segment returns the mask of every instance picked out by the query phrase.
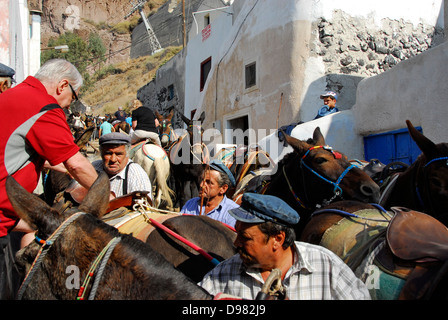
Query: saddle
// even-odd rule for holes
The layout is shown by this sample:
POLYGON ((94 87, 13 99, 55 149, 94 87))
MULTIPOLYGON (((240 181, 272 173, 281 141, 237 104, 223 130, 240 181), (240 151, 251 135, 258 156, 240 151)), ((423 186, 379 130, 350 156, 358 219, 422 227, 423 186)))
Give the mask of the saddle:
POLYGON ((423 298, 431 288, 441 264, 448 260, 448 231, 447 227, 431 216, 426 214, 401 207, 393 207, 392 210, 395 214, 392 219, 387 229, 386 236, 387 245, 376 256, 375 261, 382 270, 402 278, 407 279, 400 293, 399 299, 413 300, 423 298))
POLYGON ((413 260, 417 262, 442 261, 448 260, 448 231, 447 227, 433 217, 423 213, 400 207, 393 207, 392 210, 395 214, 391 221, 386 235, 389 246, 393 254, 401 259, 408 260, 413 260))

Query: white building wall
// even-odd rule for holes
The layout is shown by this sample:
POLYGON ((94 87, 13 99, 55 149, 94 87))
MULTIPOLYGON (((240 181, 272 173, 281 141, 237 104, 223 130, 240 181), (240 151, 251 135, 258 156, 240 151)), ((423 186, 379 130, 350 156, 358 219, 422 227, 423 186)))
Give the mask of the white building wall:
MULTIPOLYGON (((363 159, 364 153, 362 134, 366 132, 359 128, 359 122, 370 118, 367 112, 360 116, 348 109, 336 115, 313 121, 318 106, 322 105, 319 95, 327 89, 325 65, 321 57, 315 54, 307 54, 300 48, 313 48, 313 41, 318 41, 318 36, 312 35, 308 38, 300 35, 289 38, 292 48, 288 57, 279 61, 279 55, 265 44, 261 45, 253 39, 262 39, 261 35, 290 26, 297 29, 293 34, 299 34, 303 28, 322 18, 331 20, 336 9, 363 20, 373 30, 381 30, 383 18, 402 20, 412 23, 416 26, 420 23, 444 29, 442 0, 398 0, 394 1, 384 0, 369 2, 354 0, 315 1, 309 0, 248 0, 234 2, 233 7, 234 15, 232 28, 219 27, 223 32, 218 39, 208 42, 201 42, 201 34, 190 40, 187 53, 186 90, 186 115, 193 107, 210 115, 205 126, 210 127, 212 122, 219 122, 245 111, 249 116, 249 126, 256 130, 260 128, 275 130, 274 125, 280 103, 280 92, 285 92, 282 114, 293 108, 300 109, 301 119, 308 122, 299 126, 293 131, 292 135, 304 139, 310 138, 316 126, 320 126, 328 144, 346 154, 353 159, 363 159), (235 82, 241 82, 245 80, 232 74, 223 74, 226 64, 237 64, 254 55, 258 55, 262 82, 258 94, 245 94, 235 93, 235 82), (200 63, 211 54, 213 63, 209 78, 220 64, 218 80, 206 86, 203 92, 199 93, 200 63), (271 68, 281 64, 291 65, 289 78, 276 80, 276 76, 283 76, 285 72, 278 72, 271 68), (214 119, 218 113, 213 107, 215 95, 220 100, 215 105, 218 109, 227 108, 223 115, 214 119), (271 86, 265 86, 268 81, 271 86), (274 96, 279 100, 272 100, 274 96), (218 87, 221 91, 215 92, 218 87)), ((298 121, 294 116, 280 121, 279 126, 298 121)), ((211 23, 214 31, 218 23, 223 18, 222 14, 211 23)), ((284 153, 280 145, 275 158, 280 159, 284 153)), ((356 83, 349 93, 356 99, 356 83)), ((225 123, 215 126, 221 130, 225 130, 225 123)), ((371 126, 380 126, 376 121, 372 121, 371 126)), ((222 143, 229 143, 225 136, 222 143)), ((277 140, 274 133, 270 139, 277 140)), ((270 138, 264 138, 264 142, 270 138)))
MULTIPOLYGON (((223 39, 226 39, 232 28, 232 15, 226 13, 221 11, 215 11, 210 13, 211 17, 210 30, 210 35, 207 39, 203 40, 202 33, 204 26, 203 21, 205 13, 199 14, 195 14, 199 27, 198 26, 199 33, 195 36, 191 36, 187 45, 187 49, 185 73, 185 103, 184 114, 188 117, 191 111, 200 107, 200 103, 203 93, 206 89, 202 93, 200 90, 200 79, 201 63, 210 57, 212 62, 212 71, 220 57, 219 53, 222 48, 223 39)), ((191 32, 196 32, 196 26, 194 25, 191 32)), ((229 8, 224 11, 232 10, 229 8)), ((212 73, 210 70, 209 78, 212 73)), ((198 113, 196 117, 200 115, 198 113)))
MULTIPOLYGON (((415 24, 422 22, 434 26, 443 27, 443 23, 441 7, 443 0, 430 0, 426 1, 414 0, 381 0, 373 2, 353 0, 314 1, 310 0, 247 0, 234 2, 232 7, 234 12, 234 24, 230 25, 230 18, 223 13, 212 21, 212 37, 202 43, 201 34, 191 38, 188 44, 186 78, 186 113, 190 110, 196 108, 208 108, 203 103, 210 104, 210 100, 203 102, 207 90, 215 90, 214 85, 199 93, 200 62, 212 55, 212 68, 217 68, 217 64, 225 55, 227 60, 232 55, 243 61, 249 56, 258 54, 263 62, 262 68, 269 68, 274 64, 283 62, 276 61, 275 53, 266 56, 268 47, 257 47, 256 43, 247 46, 247 41, 256 37, 270 30, 283 28, 287 25, 304 25, 294 23, 306 21, 310 24, 322 17, 330 21, 335 10, 341 10, 352 16, 357 16, 367 20, 372 29, 381 29, 381 20, 385 18, 409 21, 415 24), (221 25, 221 18, 225 20, 221 25), (245 43, 238 43, 244 39, 245 43), (237 31, 241 33, 236 37, 237 31)), ((243 109, 256 104, 260 105, 275 93, 279 100, 280 95, 278 91, 281 86, 288 86, 292 94, 284 100, 285 108, 300 108, 301 118, 306 121, 313 119, 316 111, 322 102, 319 98, 320 93, 326 90, 324 61, 315 55, 304 56, 289 56, 297 64, 303 66, 300 72, 296 70, 291 73, 290 84, 272 80, 273 86, 270 90, 261 92, 256 96, 252 95, 248 100, 245 95, 238 101, 239 108, 243 109), (302 75, 305 79, 298 79, 302 75)), ((293 43, 292 55, 301 47, 310 46, 304 39, 292 38, 288 40, 293 43)), ((219 88, 226 86, 220 76, 219 88)), ((349 94, 355 97, 356 91, 354 86, 349 94)), ((311 41, 316 41, 318 37, 310 37, 311 41)), ((238 78, 230 81, 244 81, 238 78)), ((285 61, 286 65, 292 61, 285 61)), ((228 75, 226 79, 232 76, 228 75)))
POLYGON ((380 75, 363 80, 359 83, 357 93, 357 101, 353 109, 356 121, 356 133, 363 136, 374 133, 389 131, 406 127, 405 120, 410 120, 414 126, 421 126, 424 134, 436 143, 447 142, 448 130, 446 124, 448 120, 448 109, 446 105, 446 94, 448 86, 448 75, 447 71, 448 57, 448 40, 444 43, 413 58, 402 62, 392 69, 380 75))
POLYGON ((30 16, 28 5, 26 0, 0 0, 0 62, 9 66, 15 70, 15 79, 17 84, 23 81, 28 75, 32 75, 36 73, 40 66, 40 38, 41 40, 40 30, 41 18, 39 13, 35 13, 30 16))
MULTIPOLYGON (((363 140, 361 136, 356 133, 355 128, 355 118, 352 110, 346 110, 298 125, 291 131, 291 136, 300 140, 307 140, 313 137, 314 130, 318 127, 325 138, 325 143, 334 149, 344 153, 351 161, 355 159, 364 160, 363 140)), ((276 131, 259 140, 259 144, 263 150, 267 151, 275 163, 279 161, 288 153, 293 151, 292 147, 283 145, 279 140, 276 131)))

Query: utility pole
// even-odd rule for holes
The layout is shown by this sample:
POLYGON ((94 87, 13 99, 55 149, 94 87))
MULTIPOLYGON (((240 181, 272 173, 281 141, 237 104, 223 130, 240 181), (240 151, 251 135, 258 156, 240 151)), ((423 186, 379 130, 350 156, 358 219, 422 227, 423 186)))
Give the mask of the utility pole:
POLYGON ((186 27, 185 10, 185 0, 182 0, 182 10, 183 26, 183 48, 185 48, 186 44, 186 27))
POLYGON ((131 10, 124 18, 126 19, 130 16, 136 11, 138 10, 143 20, 148 33, 150 46, 151 54, 152 55, 162 49, 160 44, 152 28, 143 11, 144 3, 145 5, 146 0, 141 0, 137 1, 130 1, 131 5, 133 6, 131 10))

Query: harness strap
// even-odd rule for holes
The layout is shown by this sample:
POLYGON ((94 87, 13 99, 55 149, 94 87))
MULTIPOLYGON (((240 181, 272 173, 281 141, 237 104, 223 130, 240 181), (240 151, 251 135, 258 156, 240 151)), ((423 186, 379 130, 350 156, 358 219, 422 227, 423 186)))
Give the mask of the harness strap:
POLYGON ((130 165, 134 162, 130 162, 126 167, 125 172, 125 178, 123 182, 122 183, 122 189, 123 195, 126 195, 128 192, 128 173, 130 165))
MULTIPOLYGON (((302 208, 307 209, 307 208, 301 199, 297 196, 292 187, 286 174, 285 170, 285 166, 283 166, 283 174, 285 178, 288 185, 290 191, 295 199, 299 204, 302 208)), ((261 193, 264 194, 265 188, 264 191, 261 193)))
POLYGON ((339 185, 347 173, 352 169, 357 167, 356 165, 352 164, 349 165, 339 177, 336 182, 334 182, 324 177, 309 166, 306 164, 304 160, 312 150, 319 149, 321 148, 327 151, 331 152, 335 159, 341 159, 342 155, 338 152, 334 151, 332 147, 331 147, 327 145, 323 146, 314 146, 308 149, 301 159, 301 165, 305 166, 305 167, 320 178, 334 186, 334 188, 333 193, 334 191, 335 196, 341 196, 343 192, 339 185))
POLYGON ((302 160, 301 164, 309 170, 320 178, 334 186, 334 190, 333 190, 335 194, 340 196, 343 192, 339 185, 342 180, 348 172, 352 169, 356 167, 356 166, 352 164, 344 170, 344 171, 341 175, 336 182, 334 182, 326 178, 317 172, 309 166, 302 160))
MULTIPOLYGON (((415 190, 417 198, 421 207, 424 209, 426 206, 425 207, 425 202, 421 194, 420 189, 418 186, 418 182, 416 182, 415 185, 415 190)), ((447 160, 446 164, 448 167, 448 157, 439 157, 431 160, 424 165, 424 170, 431 164, 437 161, 447 160)), ((432 203, 431 195, 429 195, 429 199, 430 201, 429 206, 430 204, 429 210, 433 210, 432 203)), ((427 188, 428 179, 425 179, 425 185, 427 188)))
MULTIPOLYGON (((424 168, 425 166, 425 168, 432 163, 437 161, 446 160, 448 160, 448 157, 441 157, 433 159, 432 160, 425 164, 424 168)), ((448 165, 448 161, 447 161, 447 165, 448 165)))

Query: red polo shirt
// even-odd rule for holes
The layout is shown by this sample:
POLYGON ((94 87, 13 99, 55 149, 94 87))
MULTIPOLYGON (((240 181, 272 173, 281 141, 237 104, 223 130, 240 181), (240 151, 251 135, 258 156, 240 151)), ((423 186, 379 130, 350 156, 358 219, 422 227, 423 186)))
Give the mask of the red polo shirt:
POLYGON ((0 237, 6 236, 18 221, 18 217, 15 213, 8 199, 5 188, 6 177, 11 174, 27 191, 32 192, 36 188, 45 160, 48 160, 51 165, 55 165, 65 161, 77 153, 79 149, 74 140, 66 120, 64 111, 57 103, 56 99, 49 95, 40 81, 30 75, 25 81, 1 94, 0 99, 1 128, 0 133, 0 237))

